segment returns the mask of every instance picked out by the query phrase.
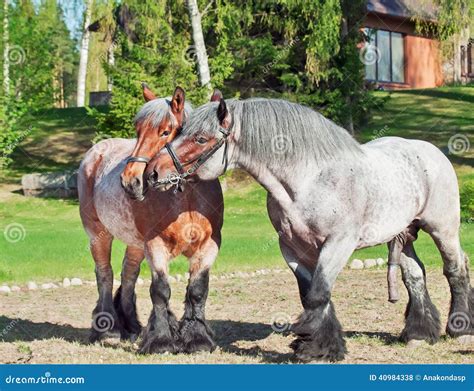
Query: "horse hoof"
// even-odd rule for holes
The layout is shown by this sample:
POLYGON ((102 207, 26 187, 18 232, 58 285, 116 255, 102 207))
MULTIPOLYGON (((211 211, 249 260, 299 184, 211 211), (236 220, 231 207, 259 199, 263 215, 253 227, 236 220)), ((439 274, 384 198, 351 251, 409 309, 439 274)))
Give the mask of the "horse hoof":
POLYGON ((345 344, 343 340, 331 345, 327 343, 325 344, 319 344, 313 340, 306 338, 298 338, 289 345, 294 351, 294 360, 305 363, 314 361, 321 362, 334 362, 341 361, 344 359, 346 351, 345 344))
POLYGON ((464 336, 457 337, 456 339, 460 345, 474 345, 474 335, 462 335, 464 336))
POLYGON ((425 340, 414 339, 410 339, 407 344, 407 348, 414 349, 427 344, 425 340))
POLYGON ((157 354, 172 353, 174 354, 179 352, 178 346, 175 341, 170 338, 162 336, 155 336, 153 337, 149 337, 142 340, 138 353, 141 354, 157 354))

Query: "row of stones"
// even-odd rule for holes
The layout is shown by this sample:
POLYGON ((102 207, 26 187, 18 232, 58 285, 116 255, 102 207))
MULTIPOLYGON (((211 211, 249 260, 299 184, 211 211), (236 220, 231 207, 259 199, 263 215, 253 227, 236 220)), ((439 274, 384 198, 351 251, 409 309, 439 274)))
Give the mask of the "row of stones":
MULTIPOLYGON (((41 289, 56 289, 62 287, 67 288, 72 286, 91 285, 96 285, 96 281, 84 281, 76 277, 74 278, 64 278, 62 282, 56 283, 51 282, 47 283, 39 284, 33 281, 28 282, 26 286, 23 288, 17 285, 12 285, 11 287, 5 284, 0 287, 0 293, 7 293, 23 291, 27 290, 31 291, 41 289)), ((287 269, 263 269, 252 272, 236 272, 219 275, 210 274, 210 281, 238 278, 252 278, 263 275, 286 273, 292 273, 287 269)), ((382 266, 387 262, 383 259, 379 258, 377 259, 367 259, 363 261, 359 259, 354 259, 350 264, 350 269, 360 269, 369 268, 377 266, 382 266)), ((174 276, 169 275, 168 280, 170 283, 174 283, 186 281, 189 279, 189 273, 185 273, 184 275, 178 274, 174 276)), ((137 285, 143 285, 146 281, 139 277, 137 280, 137 285)), ((120 285, 120 281, 114 279, 114 285, 120 285)))

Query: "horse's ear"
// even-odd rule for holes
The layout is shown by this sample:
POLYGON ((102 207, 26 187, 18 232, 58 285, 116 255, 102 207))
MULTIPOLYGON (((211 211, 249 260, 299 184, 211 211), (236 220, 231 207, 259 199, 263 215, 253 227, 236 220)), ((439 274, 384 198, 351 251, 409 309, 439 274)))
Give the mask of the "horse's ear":
POLYGON ((148 102, 157 98, 155 94, 152 92, 147 84, 143 82, 142 85, 143 92, 143 96, 145 101, 148 102))
POLYGON ((228 110, 224 99, 222 98, 221 97, 219 105, 217 109, 217 115, 219 122, 222 127, 226 128, 228 127, 230 123, 228 110))
POLYGON ((219 102, 223 97, 222 93, 218 88, 214 89, 213 93, 210 99, 211 102, 219 102))
POLYGON ((171 108, 173 113, 178 114, 182 112, 184 108, 185 102, 185 94, 184 90, 180 87, 178 85, 175 90, 172 99, 171 104, 171 108))

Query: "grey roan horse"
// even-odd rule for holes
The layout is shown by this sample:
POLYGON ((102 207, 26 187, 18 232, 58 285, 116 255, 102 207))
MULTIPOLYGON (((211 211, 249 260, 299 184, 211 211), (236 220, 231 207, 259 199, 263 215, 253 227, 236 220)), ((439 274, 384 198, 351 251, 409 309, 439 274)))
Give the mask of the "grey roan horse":
POLYGON ((298 338, 291 344, 299 360, 342 360, 346 351, 341 326, 336 317, 330 295, 336 278, 354 250, 389 242, 401 235, 406 237, 398 254, 404 282, 409 294, 403 340, 426 340, 433 344, 440 336, 440 317, 428 294, 423 265, 416 255, 413 244, 417 230, 422 229, 432 237, 443 258, 444 269, 451 291, 451 304, 447 332, 450 336, 473 335, 474 293, 469 281, 468 258, 461 248, 459 236, 460 220, 459 190, 455 173, 448 159, 435 146, 423 141, 386 136, 361 146, 344 130, 309 108, 282 100, 250 99, 251 100, 208 103, 192 113, 181 134, 172 142, 170 152, 162 151, 149 164, 145 173, 150 185, 165 190, 177 182, 197 177, 202 180, 214 179, 223 173, 227 165, 245 169, 268 191, 267 207, 272 224, 278 233, 282 254, 296 276, 304 311, 293 329, 298 338))

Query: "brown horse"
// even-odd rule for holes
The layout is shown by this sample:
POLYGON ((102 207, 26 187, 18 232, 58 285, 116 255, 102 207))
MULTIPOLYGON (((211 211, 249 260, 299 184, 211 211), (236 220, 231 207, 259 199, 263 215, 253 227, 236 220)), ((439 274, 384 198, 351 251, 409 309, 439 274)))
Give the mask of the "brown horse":
MULTIPOLYGON (((91 341, 95 341, 107 337, 136 338, 141 330, 136 312, 135 285, 143 258, 147 257, 152 273, 152 282, 150 291, 153 307, 141 344, 141 353, 213 350, 215 346, 210 329, 205 320, 204 310, 208 292, 209 270, 217 255, 220 246, 223 215, 223 205, 222 192, 218 180, 188 185, 185 192, 150 192, 145 199, 142 175, 146 165, 146 159, 150 158, 179 132, 185 118, 191 109, 185 102, 184 91, 178 87, 171 99, 157 99, 145 85, 144 95, 147 102, 136 116, 135 122, 138 140, 110 139, 100 142, 89 150, 80 166, 78 182, 81 220, 90 239, 91 252, 95 262, 99 298, 93 313, 91 341), (169 307, 170 289, 168 281, 168 265, 171 259, 183 253, 190 261, 190 277, 187 289, 183 319, 178 323, 169 307), (123 282, 112 300, 113 274, 110 258, 113 238, 118 238, 128 246, 125 254, 121 276, 123 282)), ((218 93, 212 99, 220 99, 218 93)))

